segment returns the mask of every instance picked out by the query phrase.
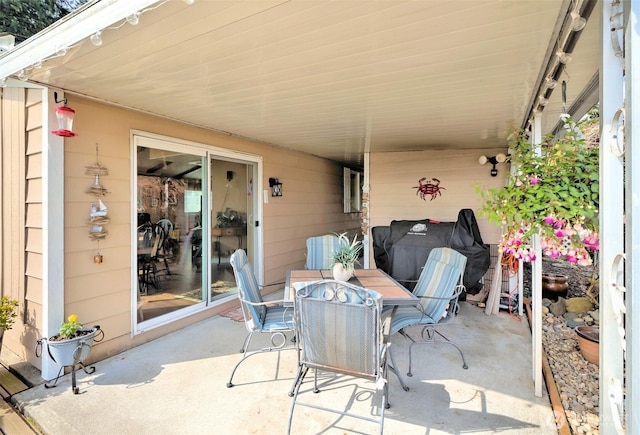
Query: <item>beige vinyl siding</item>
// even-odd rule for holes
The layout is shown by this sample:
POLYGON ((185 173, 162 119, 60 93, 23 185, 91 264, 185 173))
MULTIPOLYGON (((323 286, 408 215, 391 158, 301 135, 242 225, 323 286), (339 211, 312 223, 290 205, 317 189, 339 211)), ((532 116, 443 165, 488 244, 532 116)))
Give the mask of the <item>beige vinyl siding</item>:
POLYGON ((492 156, 499 152, 506 152, 506 149, 488 149, 484 150, 440 150, 413 152, 372 153, 370 157, 370 227, 389 225, 392 220, 411 220, 427 218, 444 221, 456 221, 460 209, 471 208, 476 216, 484 243, 496 243, 500 236, 500 228, 493 223, 487 221, 480 213, 482 201, 476 190, 478 186, 489 188, 502 186, 509 171, 509 165, 504 163, 497 166, 499 172, 497 177, 490 177, 491 164, 479 165, 478 158, 483 154, 492 156), (422 200, 414 187, 420 185, 418 180, 424 176, 429 180, 436 178, 440 180, 441 194, 433 199, 429 196, 422 200))
POLYGON ((42 228, 42 144, 42 91, 38 89, 4 88, 2 96, 2 160, 1 164, 2 178, 2 234, 1 238, 2 294, 19 300, 20 313, 14 327, 5 334, 3 345, 15 353, 33 364, 37 364, 33 349, 38 338, 42 316, 42 261, 43 257, 42 228))
POLYGON ((283 282, 288 268, 303 268, 305 262, 306 240, 310 236, 360 227, 360 214, 345 214, 342 210, 342 166, 334 162, 270 145, 207 130, 78 97, 67 95, 68 105, 76 111, 74 129, 79 136, 65 139, 65 192, 65 315, 76 313, 85 324, 99 324, 105 332, 105 340, 94 348, 89 359, 98 360, 199 320, 225 308, 220 307, 162 327, 131 337, 131 302, 132 292, 131 225, 131 131, 137 130, 213 147, 230 149, 263 157, 263 189, 269 191, 268 177, 277 177, 283 184, 283 197, 271 197, 263 207, 264 263, 265 283, 283 282), (88 214, 92 196, 85 192, 94 180, 85 174, 85 167, 96 161, 96 142, 99 146, 99 161, 108 168, 109 174, 101 177, 100 182, 110 192, 102 199, 109 209, 110 222, 105 227, 110 234, 99 244, 99 251, 105 258, 103 264, 94 264, 92 260, 98 249, 98 244, 88 238, 88 214))

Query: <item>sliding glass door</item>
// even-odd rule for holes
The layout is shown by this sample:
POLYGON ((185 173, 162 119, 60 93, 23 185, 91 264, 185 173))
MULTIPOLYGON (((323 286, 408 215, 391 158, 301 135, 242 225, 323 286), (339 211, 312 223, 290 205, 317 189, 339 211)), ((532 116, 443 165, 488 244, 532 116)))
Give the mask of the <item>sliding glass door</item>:
POLYGON ((252 160, 243 159, 231 151, 187 145, 160 138, 134 135, 134 169, 135 227, 134 242, 136 323, 151 327, 156 324, 163 324, 209 306, 236 296, 235 280, 229 259, 236 249, 245 249, 254 266, 257 276, 261 276, 261 264, 255 262, 255 254, 258 199, 253 181, 259 177, 259 157, 252 160))

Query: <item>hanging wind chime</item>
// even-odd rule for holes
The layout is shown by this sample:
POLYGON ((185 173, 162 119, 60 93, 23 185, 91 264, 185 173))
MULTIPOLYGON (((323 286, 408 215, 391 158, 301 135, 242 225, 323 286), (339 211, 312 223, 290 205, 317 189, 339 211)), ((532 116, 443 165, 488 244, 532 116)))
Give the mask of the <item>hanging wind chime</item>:
POLYGON ((95 196, 95 200, 91 205, 89 223, 91 227, 89 234, 90 239, 97 242, 98 248, 96 253, 93 258, 94 264, 100 264, 104 261, 99 248, 99 241, 107 236, 108 232, 103 226, 111 220, 107 217, 108 209, 102 199, 108 192, 106 188, 101 185, 100 180, 100 176, 108 175, 108 169, 100 163, 98 157, 99 155, 98 144, 96 144, 96 162, 92 165, 85 167, 85 174, 94 177, 94 183, 87 191, 87 193, 95 196))

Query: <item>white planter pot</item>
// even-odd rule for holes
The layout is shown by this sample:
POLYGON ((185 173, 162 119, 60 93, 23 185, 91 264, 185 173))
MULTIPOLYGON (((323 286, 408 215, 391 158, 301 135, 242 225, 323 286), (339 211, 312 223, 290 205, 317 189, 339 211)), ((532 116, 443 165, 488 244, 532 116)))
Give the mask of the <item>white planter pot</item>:
POLYGON ((354 269, 352 265, 345 267, 340 263, 336 263, 332 269, 334 279, 340 281, 348 281, 353 275, 354 269))
POLYGON ((60 366, 71 366, 83 361, 87 358, 91 350, 94 340, 96 334, 100 327, 95 327, 88 329, 83 329, 91 331, 90 333, 77 337, 60 341, 56 341, 46 340, 47 351, 51 359, 60 366))

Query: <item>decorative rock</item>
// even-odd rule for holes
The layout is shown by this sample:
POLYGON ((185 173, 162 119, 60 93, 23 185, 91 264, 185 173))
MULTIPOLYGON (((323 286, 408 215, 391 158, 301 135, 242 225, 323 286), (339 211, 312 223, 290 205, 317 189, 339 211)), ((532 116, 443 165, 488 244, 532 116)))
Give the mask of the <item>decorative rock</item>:
POLYGON ((572 328, 576 328, 574 327, 585 325, 585 322, 581 319, 574 319, 576 320, 568 321, 567 320, 567 325, 572 328))
POLYGON ((594 310, 593 304, 585 297, 578 297, 574 298, 566 299, 566 308, 568 312, 577 313, 583 313, 594 310))
POLYGON ((549 310, 554 316, 559 317, 563 316, 566 312, 566 301, 563 297, 559 297, 557 301, 550 304, 549 309, 549 310))
POLYGON ((545 315, 549 313, 549 307, 545 306, 544 306, 543 305, 541 310, 543 315, 545 315))
POLYGON ((599 390, 598 380, 599 375, 597 366, 587 362, 580 353, 577 344, 576 332, 566 323, 565 316, 573 321, 579 316, 574 313, 566 313, 564 317, 556 317, 549 314, 544 320, 552 319, 558 324, 545 323, 543 330, 543 343, 560 397, 567 416, 567 421, 571 428, 572 433, 597 434, 599 429, 598 404, 599 390))

